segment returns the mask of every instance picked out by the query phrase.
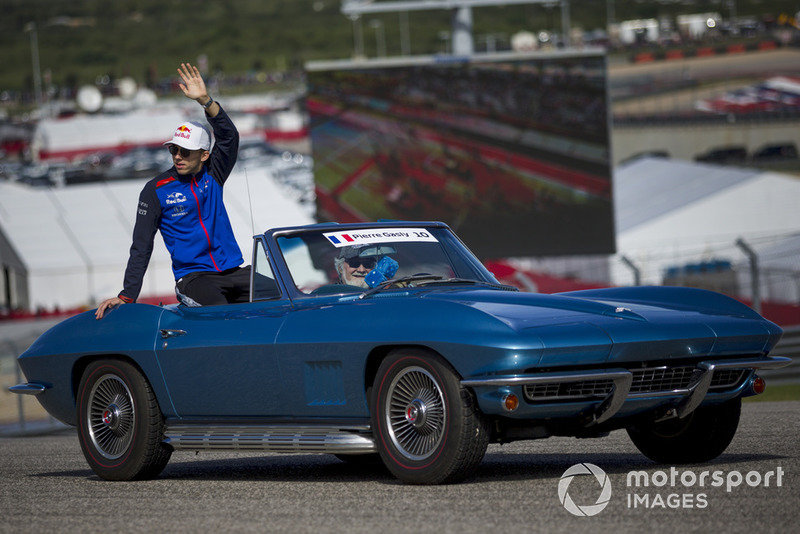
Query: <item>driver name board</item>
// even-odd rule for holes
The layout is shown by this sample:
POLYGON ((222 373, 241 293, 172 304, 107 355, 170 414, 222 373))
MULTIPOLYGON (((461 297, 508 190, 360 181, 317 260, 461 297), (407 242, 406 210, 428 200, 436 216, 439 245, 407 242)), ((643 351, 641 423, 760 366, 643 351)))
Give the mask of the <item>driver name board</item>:
POLYGON ((354 231, 325 233, 324 235, 332 245, 338 248, 348 246, 392 242, 438 242, 436 238, 423 228, 393 228, 389 229, 381 228, 376 229, 369 229, 354 231))

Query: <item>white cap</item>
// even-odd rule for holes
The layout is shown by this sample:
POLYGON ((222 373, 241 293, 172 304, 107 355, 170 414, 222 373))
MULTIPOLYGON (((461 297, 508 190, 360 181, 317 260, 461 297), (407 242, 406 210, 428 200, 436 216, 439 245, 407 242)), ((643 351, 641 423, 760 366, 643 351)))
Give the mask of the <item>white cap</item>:
POLYGON ((211 145, 210 138, 210 134, 207 128, 199 122, 189 121, 178 126, 171 140, 164 143, 164 145, 172 144, 190 150, 209 150, 211 145))

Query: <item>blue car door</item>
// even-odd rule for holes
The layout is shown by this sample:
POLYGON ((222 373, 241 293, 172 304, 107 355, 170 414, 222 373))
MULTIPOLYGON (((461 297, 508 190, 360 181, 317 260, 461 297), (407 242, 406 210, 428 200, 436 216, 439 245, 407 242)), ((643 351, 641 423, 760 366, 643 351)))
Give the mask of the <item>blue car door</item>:
POLYGON ((266 417, 282 415, 283 383, 276 361, 274 339, 292 305, 285 300, 252 303, 202 307, 179 307, 175 313, 163 313, 160 324, 156 352, 175 411, 181 418, 266 417))
POLYGON ((379 341, 371 334, 364 334, 364 330, 374 332, 369 326, 379 313, 375 301, 337 303, 338 297, 322 298, 295 303, 295 311, 285 322, 276 341, 276 355, 281 372, 293 386, 287 393, 288 407, 294 417, 324 417, 337 418, 368 417, 369 413, 365 393, 365 367, 367 355, 379 341))

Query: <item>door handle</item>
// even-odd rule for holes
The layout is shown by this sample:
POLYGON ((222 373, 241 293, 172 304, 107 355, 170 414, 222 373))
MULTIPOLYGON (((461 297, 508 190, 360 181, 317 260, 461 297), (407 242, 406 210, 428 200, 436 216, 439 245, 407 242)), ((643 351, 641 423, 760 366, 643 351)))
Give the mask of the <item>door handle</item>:
POLYGON ((188 333, 184 330, 174 329, 161 329, 160 332, 161 337, 164 339, 186 335, 188 333))

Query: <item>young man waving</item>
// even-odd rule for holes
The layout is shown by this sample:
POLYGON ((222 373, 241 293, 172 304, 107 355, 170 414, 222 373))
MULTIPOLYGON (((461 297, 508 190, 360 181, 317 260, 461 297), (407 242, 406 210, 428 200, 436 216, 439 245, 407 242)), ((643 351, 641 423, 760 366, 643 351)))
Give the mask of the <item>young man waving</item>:
POLYGON ((140 194, 132 244, 124 278, 123 289, 117 296, 103 301, 96 310, 96 318, 101 319, 107 310, 121 304, 134 302, 138 297, 153 248, 155 233, 160 231, 171 257, 178 298, 187 305, 211 305, 246 300, 249 295, 250 268, 242 268, 243 258, 234 236, 227 212, 223 203, 223 187, 236 161, 239 141, 238 132, 226 112, 209 96, 199 70, 190 64, 182 64, 178 71, 182 81, 180 87, 186 97, 194 100, 204 108, 207 120, 213 129, 215 141, 212 151, 209 130, 200 122, 187 122, 178 126, 171 140, 164 143, 172 154, 173 167, 148 182, 140 194))

